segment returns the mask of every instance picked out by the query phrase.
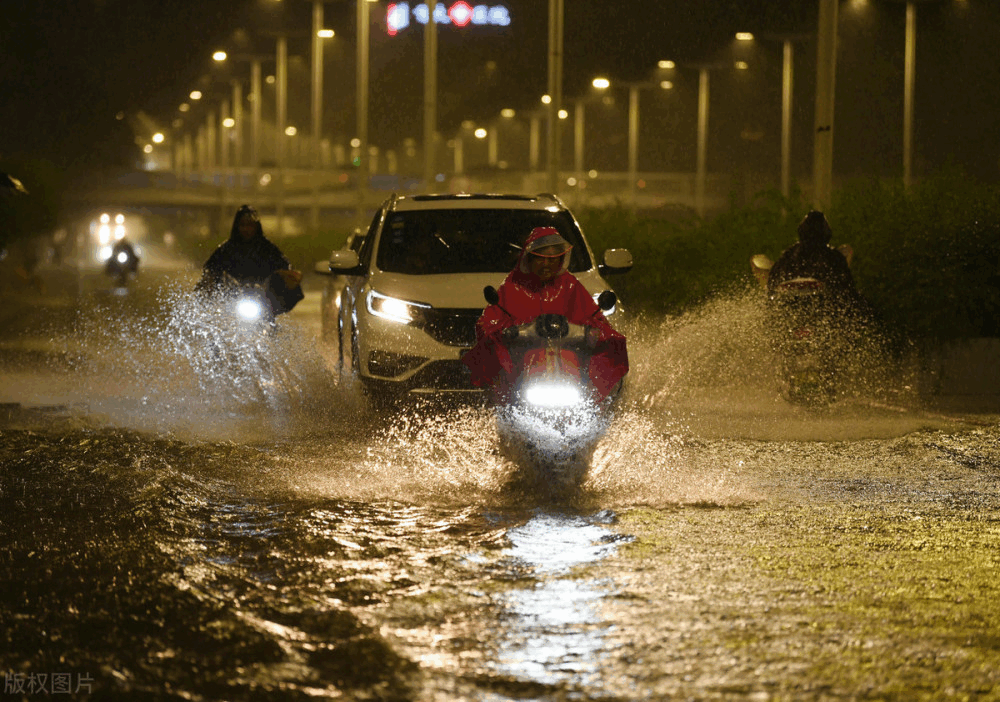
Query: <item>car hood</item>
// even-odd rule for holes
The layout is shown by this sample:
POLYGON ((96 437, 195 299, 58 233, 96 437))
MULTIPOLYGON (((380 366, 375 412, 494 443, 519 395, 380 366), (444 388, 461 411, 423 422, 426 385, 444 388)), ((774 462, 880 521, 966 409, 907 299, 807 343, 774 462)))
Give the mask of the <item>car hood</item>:
MULTIPOLYGON (((468 308, 483 309, 486 304, 483 293, 483 288, 489 284, 496 288, 505 280, 506 274, 490 273, 478 273, 423 275, 405 275, 392 273, 376 272, 369 279, 370 288, 384 295, 408 301, 428 304, 436 308, 468 308)), ((594 269, 589 271, 574 274, 591 294, 595 295, 610 288, 594 269)))

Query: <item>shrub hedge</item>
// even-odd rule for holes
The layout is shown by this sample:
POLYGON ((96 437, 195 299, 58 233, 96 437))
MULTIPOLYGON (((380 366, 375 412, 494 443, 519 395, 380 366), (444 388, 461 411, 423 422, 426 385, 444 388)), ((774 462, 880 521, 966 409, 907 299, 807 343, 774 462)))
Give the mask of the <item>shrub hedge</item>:
MULTIPOLYGON (((948 172, 923 180, 906 191, 899 182, 870 179, 849 182, 839 190, 826 214, 834 232, 832 245, 848 243, 855 249, 852 265, 858 287, 890 327, 915 338, 949 339, 1000 335, 1000 187, 977 182, 959 172, 948 172)), ((653 313, 679 314, 714 297, 753 284, 749 261, 758 252, 774 258, 797 239, 796 226, 810 207, 800 192, 787 199, 773 190, 758 194, 747 206, 735 206, 713 218, 705 220, 686 212, 664 217, 635 217, 625 210, 584 210, 576 213, 596 253, 615 246, 632 250, 636 265, 630 273, 612 281, 630 308, 653 313)))

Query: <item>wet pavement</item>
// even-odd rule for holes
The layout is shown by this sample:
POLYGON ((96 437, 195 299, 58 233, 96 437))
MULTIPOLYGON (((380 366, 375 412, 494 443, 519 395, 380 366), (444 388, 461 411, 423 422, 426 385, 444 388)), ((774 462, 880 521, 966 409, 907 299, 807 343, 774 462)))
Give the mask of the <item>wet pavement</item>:
POLYGON ((493 416, 476 404, 408 404, 390 413, 369 409, 351 381, 339 379, 319 340, 317 291, 283 322, 283 335, 262 352, 277 380, 266 385, 217 370, 198 341, 188 295, 193 273, 183 269, 148 275, 124 296, 102 292, 99 276, 60 294, 55 283, 42 300, 7 294, 0 319, 0 539, 0 666, 5 672, 5 698, 37 699, 64 693, 77 699, 632 700, 1000 699, 999 403, 919 396, 901 375, 862 384, 832 407, 817 412, 789 406, 776 395, 754 301, 736 296, 679 319, 629 319, 631 385, 577 492, 553 500, 518 483, 519 467, 499 450, 493 416))

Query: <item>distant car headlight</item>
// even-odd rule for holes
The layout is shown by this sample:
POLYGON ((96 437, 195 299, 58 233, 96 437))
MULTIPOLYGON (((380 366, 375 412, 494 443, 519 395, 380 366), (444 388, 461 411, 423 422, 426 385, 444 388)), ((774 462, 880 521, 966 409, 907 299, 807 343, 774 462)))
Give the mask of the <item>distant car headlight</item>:
POLYGON ((366 295, 366 305, 369 312, 374 315, 391 321, 403 324, 409 324, 417 320, 421 317, 423 309, 429 309, 430 305, 410 302, 387 296, 372 290, 366 295))

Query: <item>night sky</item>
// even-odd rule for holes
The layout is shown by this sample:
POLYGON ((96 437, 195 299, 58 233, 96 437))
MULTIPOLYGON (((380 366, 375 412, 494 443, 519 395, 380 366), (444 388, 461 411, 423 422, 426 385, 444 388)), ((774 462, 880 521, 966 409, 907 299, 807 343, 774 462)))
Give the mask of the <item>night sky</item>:
MULTIPOLYGON (((266 30, 289 29, 290 121, 309 131, 307 39, 294 34, 309 27, 310 3, 302 0, 155 0, 5 0, 0 25, 0 100, 4 124, 0 139, 0 158, 43 157, 68 166, 97 166, 130 163, 135 155, 133 126, 140 111, 169 128, 177 107, 202 75, 212 75, 212 49, 273 51, 274 40, 266 30)), ((680 63, 670 94, 643 93, 640 170, 693 170, 697 74, 685 62, 749 60, 751 71, 713 71, 709 169, 728 169, 760 163, 776 168, 779 151, 781 51, 769 34, 815 32, 818 2, 811 0, 565 0, 564 94, 568 101, 585 93, 594 74, 626 82, 653 79, 657 60, 670 58, 680 63), (736 47, 732 38, 737 30, 751 30, 760 37, 752 47, 736 47)), ((917 41, 916 170, 931 170, 952 162, 991 180, 1000 176, 1000 70, 995 43, 1000 34, 1000 3, 995 0, 949 0, 920 3, 917 41)), ((905 5, 891 0, 868 0, 867 7, 843 0, 840 11, 835 168, 842 173, 897 175, 901 171, 905 5)), ((439 129, 448 136, 465 120, 489 122, 505 107, 533 110, 546 87, 547 1, 507 0, 513 22, 508 28, 440 28, 439 129)), ((386 149, 399 149, 405 137, 422 140, 422 32, 416 24, 394 38, 385 34, 385 1, 373 5, 370 142, 386 149)), ((334 0, 326 4, 326 24, 338 33, 326 46, 324 132, 336 141, 354 136, 355 25, 353 0, 334 0)), ((795 168, 808 173, 811 159, 815 41, 807 35, 796 44, 795 168)), ((611 169, 624 167, 626 94, 619 92, 613 104, 593 109, 588 158, 611 169)))

